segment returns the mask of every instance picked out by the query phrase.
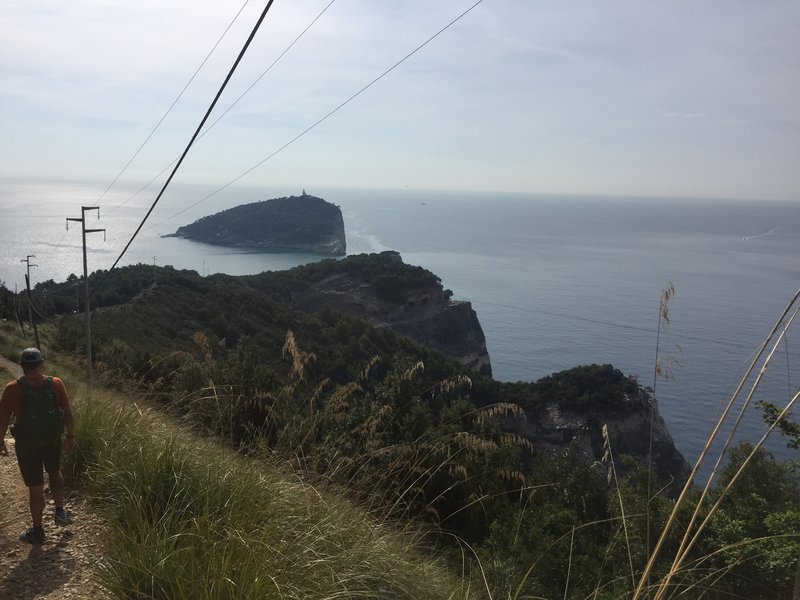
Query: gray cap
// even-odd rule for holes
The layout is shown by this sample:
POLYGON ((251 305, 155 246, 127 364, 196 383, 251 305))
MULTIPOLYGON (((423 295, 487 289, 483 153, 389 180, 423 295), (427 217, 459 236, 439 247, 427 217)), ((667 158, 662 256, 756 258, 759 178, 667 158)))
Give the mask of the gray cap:
POLYGON ((21 353, 20 364, 23 366, 35 366, 43 362, 43 358, 42 354, 39 349, 34 347, 24 349, 21 353))

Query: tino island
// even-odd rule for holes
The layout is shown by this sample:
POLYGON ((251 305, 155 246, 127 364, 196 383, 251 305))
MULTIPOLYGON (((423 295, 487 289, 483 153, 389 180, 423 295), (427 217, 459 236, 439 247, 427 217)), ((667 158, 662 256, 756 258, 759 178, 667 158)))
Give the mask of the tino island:
POLYGON ((175 233, 163 237, 178 237, 213 245, 255 249, 267 252, 305 252, 337 256, 346 254, 346 241, 342 214, 339 207, 320 198, 307 194, 304 189, 302 195, 279 198, 241 205, 202 218, 188 225, 182 226, 175 233))

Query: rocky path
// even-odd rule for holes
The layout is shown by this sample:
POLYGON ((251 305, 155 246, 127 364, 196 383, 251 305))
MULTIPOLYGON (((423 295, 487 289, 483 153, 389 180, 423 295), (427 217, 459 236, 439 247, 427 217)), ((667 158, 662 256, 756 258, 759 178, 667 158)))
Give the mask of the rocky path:
MULTIPOLYGON (((84 499, 74 493, 67 492, 66 509, 75 519, 72 525, 57 528, 52 521, 53 504, 49 502, 46 508, 44 527, 48 540, 41 546, 33 546, 19 540, 19 534, 30 525, 27 490, 20 476, 13 447, 14 438, 6 437, 9 456, 0 456, 0 599, 5 600, 90 600, 102 600, 112 597, 102 589, 97 579, 96 566, 102 554, 101 537, 105 530, 84 499)), ((17 365, 0 356, 0 366, 17 376, 22 373, 17 365)))

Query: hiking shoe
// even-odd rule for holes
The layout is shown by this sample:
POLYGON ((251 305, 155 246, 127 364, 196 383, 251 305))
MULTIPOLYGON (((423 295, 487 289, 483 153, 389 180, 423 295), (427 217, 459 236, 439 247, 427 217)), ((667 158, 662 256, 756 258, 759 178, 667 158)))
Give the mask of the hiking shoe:
POLYGON ((63 507, 55 508, 54 517, 54 521, 56 525, 62 526, 71 524, 74 520, 69 516, 67 514, 63 507))
POLYGON ((32 527, 20 534, 20 540, 28 543, 36 545, 40 545, 44 543, 45 539, 45 535, 43 529, 40 527, 32 527))

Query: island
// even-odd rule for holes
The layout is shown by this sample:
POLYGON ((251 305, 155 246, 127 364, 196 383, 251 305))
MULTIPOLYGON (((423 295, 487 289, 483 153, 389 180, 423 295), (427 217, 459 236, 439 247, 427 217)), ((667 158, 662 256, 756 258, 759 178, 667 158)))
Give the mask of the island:
POLYGON ((306 194, 304 189, 302 195, 278 198, 238 206, 202 218, 188 225, 182 226, 174 233, 162 237, 177 237, 220 246, 244 248, 273 252, 307 252, 328 255, 344 255, 346 251, 346 241, 342 214, 339 207, 321 198, 306 194))

